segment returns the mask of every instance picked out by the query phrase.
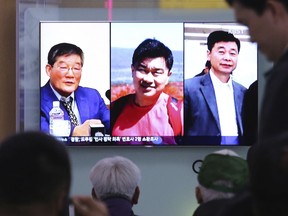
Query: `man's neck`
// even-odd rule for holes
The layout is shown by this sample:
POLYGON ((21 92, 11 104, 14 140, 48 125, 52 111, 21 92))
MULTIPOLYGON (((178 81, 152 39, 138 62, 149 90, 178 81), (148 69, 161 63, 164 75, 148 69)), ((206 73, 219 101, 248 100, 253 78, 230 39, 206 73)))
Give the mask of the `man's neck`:
POLYGON ((149 97, 141 96, 137 95, 137 93, 135 94, 134 103, 137 105, 141 107, 148 106, 150 106, 156 104, 161 94, 157 95, 159 96, 149 97))
POLYGON ((214 72, 211 68, 210 72, 211 70, 211 74, 212 73, 223 83, 227 83, 228 82, 230 78, 230 74, 228 73, 226 73, 214 72))

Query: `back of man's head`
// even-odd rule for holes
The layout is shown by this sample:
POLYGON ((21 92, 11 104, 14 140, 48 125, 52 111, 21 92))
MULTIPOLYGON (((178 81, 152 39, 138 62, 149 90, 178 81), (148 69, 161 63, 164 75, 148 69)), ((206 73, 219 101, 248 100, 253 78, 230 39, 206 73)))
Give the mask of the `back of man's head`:
POLYGON ((92 184, 97 197, 100 199, 111 196, 115 195, 119 195, 126 196, 130 200, 132 200, 135 190, 138 186, 141 178, 141 174, 140 170, 137 165, 130 160, 126 158, 120 156, 111 157, 105 158, 97 162, 93 168, 91 169, 89 177, 92 184))
POLYGON ((0 206, 11 205, 19 206, 32 205, 35 203, 49 203, 68 195, 69 191, 71 174, 69 157, 65 147, 62 143, 58 142, 55 138, 40 132, 24 132, 15 134, 2 141, 0 148, 0 171, 1 175, 0 182, 0 206))
POLYGON ((202 165, 198 174, 198 180, 202 198, 202 202, 206 202, 214 199, 225 198, 229 198, 233 196, 238 192, 244 189, 247 185, 249 180, 248 173, 248 166, 246 161, 233 151, 225 149, 207 155, 204 159, 202 165))
POLYGON ((211 51, 215 44, 219 42, 235 42, 237 46, 238 50, 238 54, 240 51, 240 40, 234 36, 234 35, 230 33, 225 31, 219 30, 220 31, 215 31, 210 33, 207 39, 207 47, 209 51, 211 51))

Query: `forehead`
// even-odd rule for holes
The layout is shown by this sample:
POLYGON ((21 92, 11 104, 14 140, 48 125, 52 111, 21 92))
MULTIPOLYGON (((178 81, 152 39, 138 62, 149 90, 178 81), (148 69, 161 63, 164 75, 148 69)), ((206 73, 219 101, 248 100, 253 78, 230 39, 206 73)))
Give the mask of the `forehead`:
POLYGON ((59 56, 56 58, 56 62, 70 62, 81 63, 82 61, 81 57, 79 55, 75 54, 71 54, 69 55, 63 55, 59 56))
POLYGON ((148 67, 166 67, 166 63, 164 57, 158 57, 154 58, 146 58, 141 61, 139 65, 148 67))
POLYGON ((236 42, 229 41, 231 42, 219 41, 221 42, 216 42, 213 47, 211 51, 215 50, 222 49, 222 48, 226 50, 234 50, 238 51, 238 48, 236 42))

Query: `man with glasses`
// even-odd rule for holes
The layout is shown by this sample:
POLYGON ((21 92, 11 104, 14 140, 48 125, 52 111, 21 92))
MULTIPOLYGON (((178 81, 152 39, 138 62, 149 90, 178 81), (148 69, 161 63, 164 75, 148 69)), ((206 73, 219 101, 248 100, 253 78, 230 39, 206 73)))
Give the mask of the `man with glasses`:
POLYGON ((175 105, 172 101, 172 97, 163 92, 165 87, 168 83, 170 77, 172 73, 171 69, 173 65, 173 56, 171 50, 161 42, 155 39, 145 39, 135 50, 132 59, 131 69, 135 94, 130 94, 118 99, 111 104, 111 123, 112 135, 121 137, 122 136, 131 138, 131 140, 127 142, 125 140, 124 144, 145 144, 149 143, 156 144, 176 144, 175 137, 182 135, 182 101, 175 102, 175 105), (152 137, 151 140, 140 140, 141 137, 152 137), (134 139, 136 135, 136 140, 134 139))
POLYGON ((110 113, 101 96, 97 90, 90 88, 79 86, 79 83, 81 79, 84 56, 83 51, 77 45, 66 43, 60 43, 53 46, 48 53, 48 62, 46 66, 46 73, 50 78, 46 84, 41 89, 41 130, 45 132, 49 132, 49 113, 53 106, 53 101, 60 101, 60 107, 64 112, 64 119, 71 120, 71 136, 90 136, 90 125, 104 125, 107 133, 110 131, 110 113))

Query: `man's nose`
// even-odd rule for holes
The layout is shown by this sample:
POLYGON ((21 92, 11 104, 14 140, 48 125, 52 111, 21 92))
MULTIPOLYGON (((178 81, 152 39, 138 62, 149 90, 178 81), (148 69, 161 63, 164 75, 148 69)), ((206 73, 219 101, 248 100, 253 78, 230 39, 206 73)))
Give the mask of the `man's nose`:
POLYGON ((67 71, 66 75, 73 76, 74 76, 73 68, 72 67, 68 67, 68 71, 67 71))
POLYGON ((225 53, 224 55, 224 59, 227 60, 231 60, 231 55, 229 53, 225 53))
POLYGON ((148 83, 152 83, 154 81, 154 77, 152 73, 153 72, 149 72, 145 74, 143 78, 144 81, 148 83))

